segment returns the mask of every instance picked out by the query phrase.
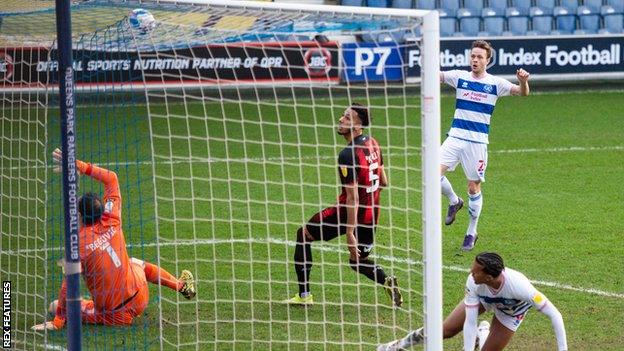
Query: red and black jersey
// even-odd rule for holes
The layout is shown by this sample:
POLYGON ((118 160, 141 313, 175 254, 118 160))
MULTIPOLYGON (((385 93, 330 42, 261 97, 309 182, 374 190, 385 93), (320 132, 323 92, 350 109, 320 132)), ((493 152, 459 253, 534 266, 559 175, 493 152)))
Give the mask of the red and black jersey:
MULTIPOLYGON (((343 185, 356 183, 358 187, 358 191, 359 197, 358 224, 377 224, 379 212, 380 190, 380 183, 383 166, 383 158, 378 142, 372 137, 365 135, 361 135, 356 138, 340 152, 338 159, 339 168, 338 172, 343 185)), ((347 195, 344 185, 342 191, 338 199, 339 204, 346 204, 347 195)))

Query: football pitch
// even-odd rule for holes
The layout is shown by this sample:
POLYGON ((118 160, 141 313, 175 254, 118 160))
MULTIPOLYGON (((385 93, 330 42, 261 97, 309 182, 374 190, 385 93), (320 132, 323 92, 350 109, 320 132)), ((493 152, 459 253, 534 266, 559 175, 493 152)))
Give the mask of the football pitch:
MULTIPOLYGON (((420 128, 405 127, 406 113, 419 117, 417 108, 374 110, 372 132, 384 150, 390 187, 382 193, 382 210, 373 257, 388 271, 397 275, 406 292, 404 308, 392 309, 382 289, 356 275, 348 266, 348 255, 343 239, 313 244, 314 267, 312 277, 316 305, 305 308, 289 307, 279 303, 297 291, 292 262, 296 228, 321 208, 333 204, 339 192, 335 161, 345 141, 337 137, 332 124, 347 101, 333 101, 334 108, 302 101, 294 106, 219 104, 151 104, 148 109, 155 116, 152 121, 153 145, 150 141, 147 106, 109 101, 106 108, 80 107, 77 129, 79 157, 118 172, 124 204, 124 231, 130 255, 154 262, 176 275, 188 268, 196 275, 198 296, 189 302, 172 291, 150 285, 150 305, 131 328, 83 326, 84 349, 158 349, 162 337, 164 349, 231 350, 372 350, 378 342, 393 339, 422 324, 420 232, 420 128), (207 110, 219 108, 224 119, 202 119, 207 110), (156 229, 161 237, 156 245, 156 229)), ((443 228, 444 315, 451 311, 463 296, 465 282, 474 254, 483 251, 498 251, 508 266, 524 273, 558 307, 565 321, 570 350, 622 350, 624 321, 623 206, 624 115, 621 108, 622 92, 593 92, 538 93, 525 98, 511 97, 499 99, 491 123, 488 168, 483 188, 484 206, 479 225, 479 240, 473 253, 458 254, 468 220, 465 209, 452 226, 443 228)), ((43 348, 45 338, 20 332, 39 322, 44 312, 20 311, 32 307, 32 293, 23 287, 42 273, 26 248, 37 239, 24 233, 25 242, 3 240, 2 266, 33 271, 33 277, 10 275, 14 285, 14 312, 20 315, 14 338, 17 348, 43 348)), ((60 256, 59 176, 44 168, 48 197, 46 227, 49 249, 44 257, 48 265, 47 296, 51 299, 57 295, 61 277, 54 263, 60 256)), ((549 319, 532 309, 507 349, 512 350, 554 350, 557 345, 549 319)), ((18 160, 2 163, 3 194, 21 194, 27 186, 15 186, 8 176, 23 178, 30 174, 18 160)), ((25 136, 13 119, 3 120, 3 153, 42 158, 33 151, 16 151, 8 137, 25 136)), ((442 132, 449 130, 454 107, 454 95, 442 97, 442 132)), ((57 109, 49 109, 48 152, 58 145, 57 109)), ((466 199, 466 183, 460 167, 448 176, 458 194, 466 199)), ((48 332, 47 342, 56 346, 66 344, 64 332, 48 332)), ((370 97, 375 106, 397 106, 403 102, 381 97, 370 97)), ((461 335, 445 342, 445 351, 462 349, 461 335)), ((10 233, 20 226, 3 219, 2 233, 10 233)), ((83 176, 80 183, 83 190, 101 191, 83 176)), ((34 209, 19 209, 10 212, 24 216, 34 209)), ((2 209, 10 208, 12 201, 3 197, 2 209)))

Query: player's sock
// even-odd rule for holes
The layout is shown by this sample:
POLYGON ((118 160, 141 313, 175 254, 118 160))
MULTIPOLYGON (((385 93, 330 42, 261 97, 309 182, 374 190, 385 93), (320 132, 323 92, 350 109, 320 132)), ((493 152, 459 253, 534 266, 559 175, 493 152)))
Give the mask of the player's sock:
POLYGON ((351 268, 355 271, 359 273, 364 275, 371 280, 376 282, 379 284, 384 285, 386 280, 386 274, 383 269, 383 268, 375 264, 373 260, 369 258, 357 262, 349 260, 351 268))
POLYGON ((446 176, 442 176, 441 179, 441 184, 442 194, 446 196, 449 200, 449 203, 452 205, 456 204, 459 202, 459 198, 456 193, 455 193, 451 184, 447 178, 446 176))
POLYGON ((154 284, 159 284, 167 287, 173 290, 178 291, 182 288, 183 282, 179 280, 175 277, 165 270, 155 265, 148 262, 144 261, 144 270, 147 281, 154 284))
POLYGON ((420 344, 423 340, 423 328, 416 329, 418 330, 413 331, 399 341, 398 347, 401 349, 405 349, 415 345, 420 344))
POLYGON ((479 217, 481 212, 483 201, 482 193, 481 192, 474 194, 469 194, 468 199, 469 197, 468 205, 469 219, 469 223, 468 228, 466 234, 476 236, 477 234, 477 226, 479 217))
POLYGON ((297 276, 299 288, 299 297, 307 297, 310 293, 310 286, 309 279, 312 266, 312 256, 310 243, 305 240, 303 229, 299 228, 297 232, 297 242, 294 255, 295 269, 297 276))

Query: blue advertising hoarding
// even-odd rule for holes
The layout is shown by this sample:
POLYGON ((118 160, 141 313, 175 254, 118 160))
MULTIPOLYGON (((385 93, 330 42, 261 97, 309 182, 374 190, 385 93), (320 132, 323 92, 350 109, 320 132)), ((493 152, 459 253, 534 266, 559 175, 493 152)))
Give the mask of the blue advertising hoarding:
POLYGON ((382 43, 358 42, 360 43, 343 43, 342 48, 342 60, 343 66, 342 79, 346 82, 399 81, 403 80, 403 58, 405 50, 394 42, 382 43))

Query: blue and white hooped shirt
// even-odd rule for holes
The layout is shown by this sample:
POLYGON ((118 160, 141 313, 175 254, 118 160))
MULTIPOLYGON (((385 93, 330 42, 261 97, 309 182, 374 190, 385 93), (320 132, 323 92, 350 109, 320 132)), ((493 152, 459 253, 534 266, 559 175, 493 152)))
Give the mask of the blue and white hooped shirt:
POLYGON ((451 128, 448 135, 457 138, 473 142, 489 144, 488 140, 490 121, 498 97, 510 95, 514 84, 505 79, 494 76, 487 73, 484 77, 479 79, 474 78, 471 71, 453 70, 443 72, 444 83, 456 88, 456 108, 451 128))

